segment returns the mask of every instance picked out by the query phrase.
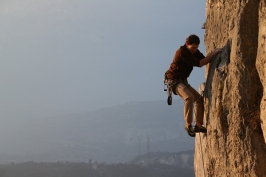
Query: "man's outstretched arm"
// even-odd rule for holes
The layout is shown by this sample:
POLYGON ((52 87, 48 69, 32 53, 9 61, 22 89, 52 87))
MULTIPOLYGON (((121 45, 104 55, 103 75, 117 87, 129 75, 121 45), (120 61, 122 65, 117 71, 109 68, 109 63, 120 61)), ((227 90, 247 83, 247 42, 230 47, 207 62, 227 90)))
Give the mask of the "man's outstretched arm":
POLYGON ((222 48, 218 48, 216 49, 212 52, 206 56, 206 57, 201 60, 200 61, 199 67, 201 67, 209 63, 212 59, 212 58, 222 51, 222 48))

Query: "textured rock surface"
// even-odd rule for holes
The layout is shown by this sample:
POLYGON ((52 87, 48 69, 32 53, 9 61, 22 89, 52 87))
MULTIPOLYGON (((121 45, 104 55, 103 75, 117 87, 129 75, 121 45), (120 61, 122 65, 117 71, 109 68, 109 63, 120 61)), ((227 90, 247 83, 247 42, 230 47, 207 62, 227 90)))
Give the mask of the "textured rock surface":
POLYGON ((205 42, 207 53, 218 47, 223 47, 223 52, 214 58, 207 71, 208 75, 204 94, 205 100, 205 120, 208 131, 206 135, 202 134, 197 134, 196 138, 195 159, 195 173, 197 177, 211 176, 230 176, 234 177, 255 176, 263 177, 266 176, 266 147, 265 143, 266 135, 266 75, 265 63, 266 43, 265 45, 266 33, 265 27, 266 19, 266 0, 207 0, 206 7, 205 42))
POLYGON ((266 1, 264 0, 265 1, 261 1, 259 8, 259 25, 258 44, 258 50, 256 62, 256 67, 258 71, 261 81, 261 82, 263 85, 263 97, 261 101, 261 121, 264 138, 266 143, 266 1))

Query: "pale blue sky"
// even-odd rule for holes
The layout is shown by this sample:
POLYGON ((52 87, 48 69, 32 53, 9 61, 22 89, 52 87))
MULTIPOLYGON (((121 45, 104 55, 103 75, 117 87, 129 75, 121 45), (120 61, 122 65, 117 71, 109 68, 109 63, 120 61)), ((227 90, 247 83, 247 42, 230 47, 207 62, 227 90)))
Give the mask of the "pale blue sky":
MULTIPOLYGON (((82 113, 134 101, 143 101, 166 100, 166 94, 163 90, 163 77, 171 62, 176 49, 183 45, 186 37, 191 34, 197 34, 201 39, 200 51, 205 55, 204 38, 204 31, 201 27, 205 20, 205 1, 199 0, 170 0, 164 1, 156 0, 39 0, 1 0, 0 5, 0 56, 1 60, 0 69, 0 80, 1 84, 0 93, 0 109, 1 119, 8 119, 12 120, 28 118, 36 118, 76 113, 82 113)), ((189 82, 197 89, 199 84, 204 81, 205 66, 192 72, 189 82)))

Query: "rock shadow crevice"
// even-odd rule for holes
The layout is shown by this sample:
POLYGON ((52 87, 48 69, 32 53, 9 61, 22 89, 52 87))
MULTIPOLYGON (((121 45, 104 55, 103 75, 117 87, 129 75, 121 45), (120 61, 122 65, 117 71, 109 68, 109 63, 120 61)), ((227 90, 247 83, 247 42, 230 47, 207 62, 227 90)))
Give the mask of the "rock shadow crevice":
POLYGON ((213 58, 212 62, 209 64, 209 68, 205 86, 204 94, 205 102, 207 102, 207 108, 205 108, 206 118, 206 120, 207 126, 210 122, 210 118, 211 120, 210 114, 214 115, 212 111, 213 111, 212 107, 214 106, 216 110, 216 115, 215 120, 217 117, 220 121, 220 124, 223 132, 226 133, 228 132, 228 125, 227 116, 229 112, 228 108, 224 105, 222 104, 223 100, 223 93, 224 91, 228 91, 227 85, 225 81, 226 81, 228 70, 228 66, 230 62, 231 44, 231 40, 228 40, 227 44, 223 47, 221 54, 220 54, 213 58), (213 90, 217 90, 214 93, 213 90))

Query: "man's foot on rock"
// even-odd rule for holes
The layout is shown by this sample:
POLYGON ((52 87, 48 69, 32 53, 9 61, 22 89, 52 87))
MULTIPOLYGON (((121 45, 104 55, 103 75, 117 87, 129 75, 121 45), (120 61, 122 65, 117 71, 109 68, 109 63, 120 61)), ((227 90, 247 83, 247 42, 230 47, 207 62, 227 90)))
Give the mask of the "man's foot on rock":
POLYGON ((207 131, 207 129, 205 127, 201 126, 195 125, 194 130, 195 133, 202 132, 202 133, 206 133, 207 131))
POLYGON ((186 125, 185 128, 189 136, 194 137, 195 137, 195 133, 193 128, 192 125, 186 125))

